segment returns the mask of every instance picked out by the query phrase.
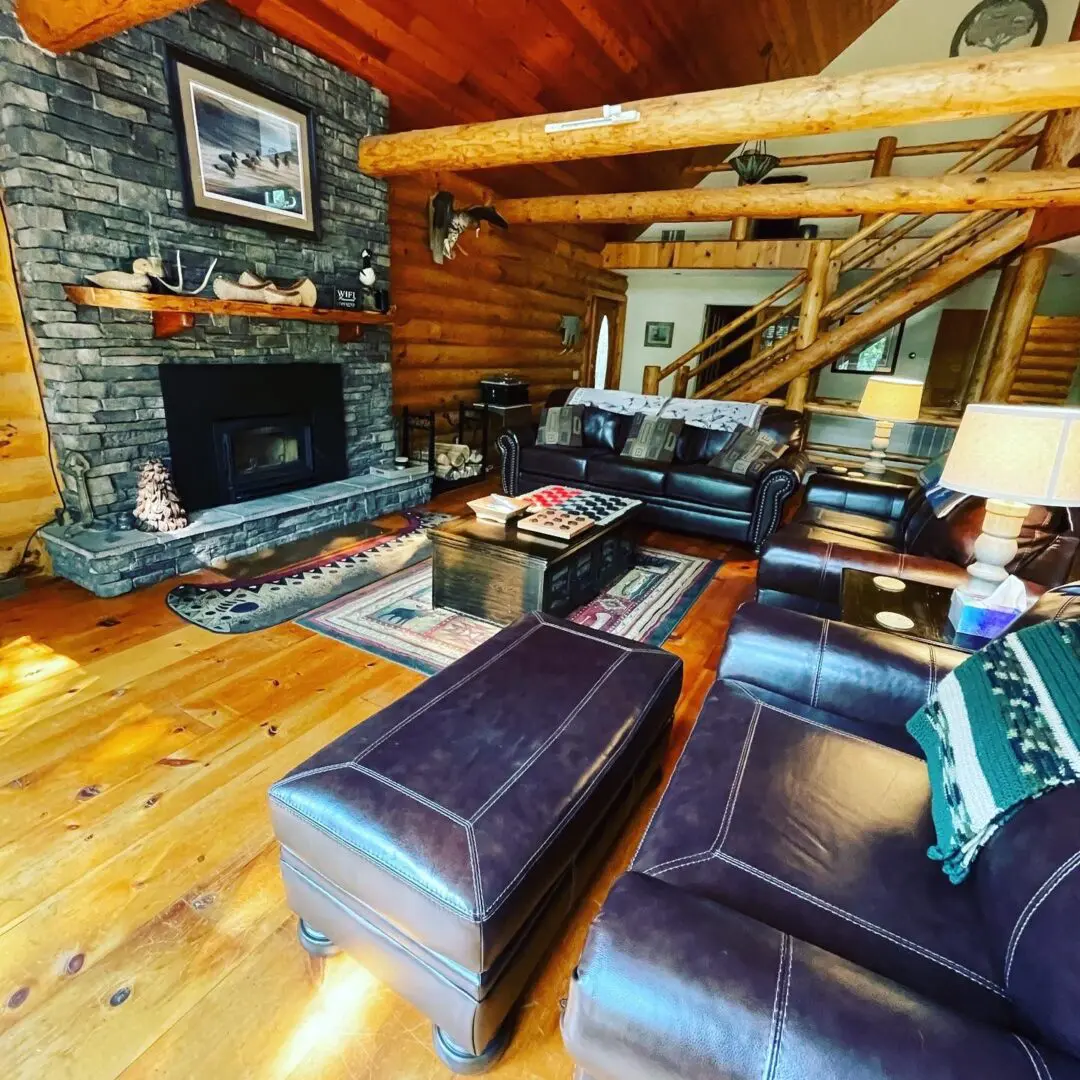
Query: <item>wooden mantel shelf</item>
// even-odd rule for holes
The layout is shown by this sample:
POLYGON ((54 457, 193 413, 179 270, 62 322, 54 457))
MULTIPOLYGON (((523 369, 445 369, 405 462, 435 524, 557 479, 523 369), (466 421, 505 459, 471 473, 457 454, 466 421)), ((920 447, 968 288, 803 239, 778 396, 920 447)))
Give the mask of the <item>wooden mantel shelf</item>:
POLYGON ((280 319, 332 324, 339 325, 339 337, 342 342, 353 342, 361 337, 365 326, 390 325, 393 321, 393 308, 387 313, 290 306, 192 296, 166 295, 107 289, 90 286, 64 285, 65 291, 70 300, 79 305, 152 312, 155 337, 170 337, 194 327, 194 315, 231 315, 273 320, 280 319))

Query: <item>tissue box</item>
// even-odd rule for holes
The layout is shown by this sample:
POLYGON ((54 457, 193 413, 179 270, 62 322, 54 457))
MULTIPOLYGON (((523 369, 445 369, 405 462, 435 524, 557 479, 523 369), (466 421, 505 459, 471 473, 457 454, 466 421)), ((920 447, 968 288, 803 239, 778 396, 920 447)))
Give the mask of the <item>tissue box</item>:
POLYGON ((974 596, 957 587, 951 595, 948 619, 956 634, 987 639, 996 637, 1005 631, 1023 612, 1023 608, 1005 608, 994 606, 989 602, 989 598, 974 596))

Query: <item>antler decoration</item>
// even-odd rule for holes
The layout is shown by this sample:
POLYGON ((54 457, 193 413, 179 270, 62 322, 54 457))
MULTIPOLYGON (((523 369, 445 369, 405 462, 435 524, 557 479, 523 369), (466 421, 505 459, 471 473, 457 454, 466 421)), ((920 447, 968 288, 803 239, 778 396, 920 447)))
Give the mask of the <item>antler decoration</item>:
POLYGON ((178 248, 175 252, 177 273, 177 285, 172 285, 161 276, 150 274, 154 279, 171 292, 181 295, 198 295, 204 290, 209 282, 211 275, 219 260, 216 256, 208 268, 199 286, 192 290, 185 290, 181 254, 178 248))

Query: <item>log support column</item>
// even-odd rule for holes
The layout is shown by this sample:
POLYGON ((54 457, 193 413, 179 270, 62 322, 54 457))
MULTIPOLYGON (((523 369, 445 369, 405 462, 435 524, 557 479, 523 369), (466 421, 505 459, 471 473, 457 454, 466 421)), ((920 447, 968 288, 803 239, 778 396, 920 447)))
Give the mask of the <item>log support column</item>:
POLYGON ((1050 248, 1036 248, 1025 251, 1017 264, 1015 280, 1005 305, 1000 332, 994 349, 982 400, 997 403, 1007 402, 1028 335, 1038 299, 1054 254, 1050 248))
MULTIPOLYGON (((815 242, 810 257, 808 269, 808 279, 802 295, 795 348, 800 351, 809 347, 818 338, 821 312, 836 282, 831 256, 832 242, 827 240, 815 242)), ((788 409, 803 411, 808 396, 811 372, 804 372, 792 379, 788 386, 785 404, 788 409)))
MULTIPOLYGON (((891 175, 892 164, 897 148, 897 138, 893 136, 886 136, 879 139, 876 148, 871 173, 871 178, 887 177, 891 175)), ((863 214, 860 220, 859 231, 865 229, 878 218, 880 214, 863 214)))
POLYGON ((648 395, 654 395, 659 394, 660 374, 661 368, 657 365, 647 365, 644 369, 643 376, 642 393, 648 395))
POLYGON ((1016 277, 1018 264, 1013 262, 1002 269, 994 296, 985 321, 977 349, 961 399, 964 405, 981 400, 991 361, 995 353, 1009 299, 1016 277))

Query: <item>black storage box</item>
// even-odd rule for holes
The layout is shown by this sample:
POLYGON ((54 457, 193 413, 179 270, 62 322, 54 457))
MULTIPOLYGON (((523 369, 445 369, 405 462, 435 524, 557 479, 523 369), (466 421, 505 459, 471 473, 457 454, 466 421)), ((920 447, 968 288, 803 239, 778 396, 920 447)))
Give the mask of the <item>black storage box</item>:
POLYGON ((482 379, 480 383, 481 399, 485 404, 505 407, 523 405, 527 405, 529 401, 529 387, 527 382, 515 376, 508 374, 501 374, 482 379))

